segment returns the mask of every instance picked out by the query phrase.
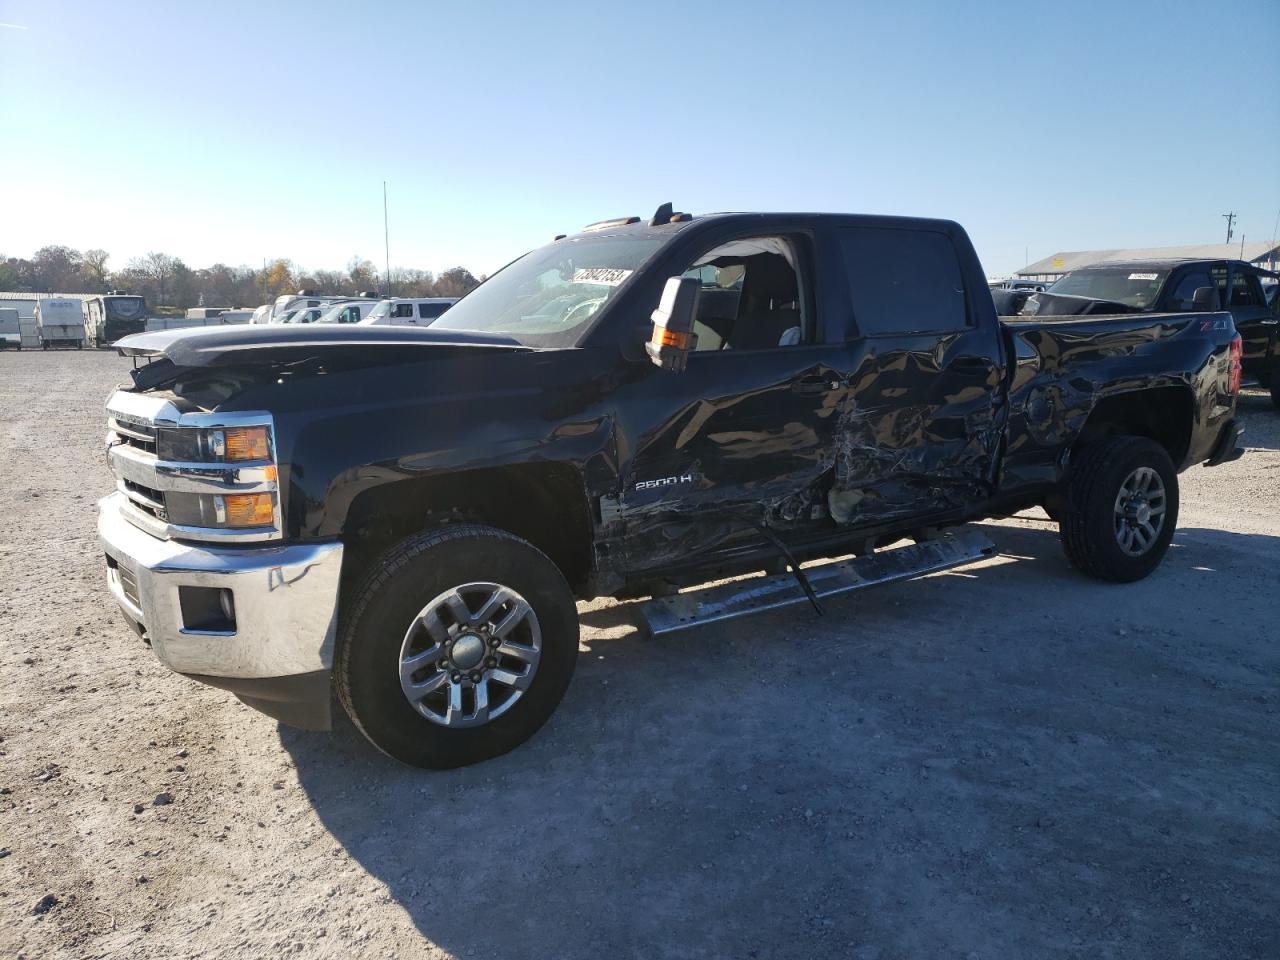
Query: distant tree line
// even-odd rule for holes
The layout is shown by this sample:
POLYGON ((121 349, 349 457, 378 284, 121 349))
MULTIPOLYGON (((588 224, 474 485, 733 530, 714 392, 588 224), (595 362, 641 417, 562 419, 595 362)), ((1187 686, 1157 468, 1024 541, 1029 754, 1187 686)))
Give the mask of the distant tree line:
MULTIPOLYGON (((354 256, 344 270, 306 270, 287 259, 278 259, 259 269, 246 266, 231 267, 221 263, 205 268, 191 269, 180 259, 157 251, 131 260, 120 271, 108 270, 109 253, 99 249, 80 251, 56 244, 38 249, 30 259, 0 255, 0 291, 67 293, 99 293, 117 290, 145 296, 150 306, 183 309, 196 306, 252 307, 272 300, 281 294, 305 289, 334 294, 355 294, 373 290, 388 295, 372 262, 354 256)), ((435 276, 431 271, 412 269, 392 270, 390 295, 412 297, 460 297, 481 282, 464 267, 453 267, 435 276)))

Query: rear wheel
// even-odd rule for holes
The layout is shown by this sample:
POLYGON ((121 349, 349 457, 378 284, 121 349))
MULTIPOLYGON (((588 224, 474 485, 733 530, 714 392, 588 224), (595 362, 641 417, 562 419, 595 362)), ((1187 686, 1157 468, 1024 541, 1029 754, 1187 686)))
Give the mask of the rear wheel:
POLYGON ((473 524, 449 525, 402 541, 380 560, 353 593, 339 632, 334 671, 337 694, 357 728, 380 750, 408 764, 431 769, 467 765, 505 753, 531 737, 550 716, 567 690, 576 662, 579 628, 573 596, 559 569, 535 547, 503 530, 473 524))
POLYGON ((1060 534, 1068 559, 1079 571, 1097 579, 1118 582, 1132 582, 1146 577, 1158 566, 1168 548, 1176 527, 1178 508, 1177 474, 1165 449, 1154 441, 1143 437, 1116 436, 1084 448, 1072 468, 1067 487, 1066 508, 1060 522, 1060 534))

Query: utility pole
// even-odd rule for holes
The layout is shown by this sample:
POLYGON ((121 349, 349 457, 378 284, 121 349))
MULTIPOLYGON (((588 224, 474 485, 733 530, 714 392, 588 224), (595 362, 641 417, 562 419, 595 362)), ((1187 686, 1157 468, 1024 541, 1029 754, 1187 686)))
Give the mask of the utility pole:
POLYGON ((389 233, 387 209, 387 194, 386 181, 383 181, 384 205, 384 247, 386 271, 385 276, 385 283, 388 297, 390 297, 392 292, 391 287, 391 279, 389 263, 389 233))
POLYGON ((1227 228, 1226 243, 1230 244, 1233 234, 1233 225, 1237 215, 1233 212, 1230 213, 1222 215, 1227 221, 1227 228))

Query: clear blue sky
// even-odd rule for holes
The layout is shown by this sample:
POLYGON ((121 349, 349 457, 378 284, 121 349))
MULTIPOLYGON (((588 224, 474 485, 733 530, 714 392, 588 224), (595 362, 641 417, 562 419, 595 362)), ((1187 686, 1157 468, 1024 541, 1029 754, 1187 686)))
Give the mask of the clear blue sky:
POLYGON ((151 249, 178 255, 190 265, 253 264, 284 255, 310 268, 339 268, 354 254, 382 263, 382 180, 390 182, 392 264, 439 270, 458 263, 484 273, 559 233, 608 216, 649 213, 663 200, 687 210, 822 210, 954 217, 970 230, 989 273, 1005 273, 1055 250, 1220 241, 1227 210, 1238 212, 1237 238, 1270 239, 1280 210, 1280 2, 1080 2, 590 3, 168 3, 0 1, 0 253, 25 256, 49 242, 108 249, 113 268, 151 249))

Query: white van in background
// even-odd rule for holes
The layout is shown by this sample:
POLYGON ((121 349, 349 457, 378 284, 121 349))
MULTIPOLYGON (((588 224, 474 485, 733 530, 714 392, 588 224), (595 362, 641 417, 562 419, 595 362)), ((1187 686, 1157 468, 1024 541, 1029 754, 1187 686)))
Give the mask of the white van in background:
POLYGON ((370 315, 380 301, 364 298, 347 301, 342 301, 332 304, 315 322, 325 324, 333 323, 344 324, 352 324, 360 322, 370 315))
POLYGON ((457 298, 391 298, 380 301, 364 320, 359 321, 363 325, 411 325, 428 326, 451 306, 457 302, 457 298))
POLYGON ((272 303, 268 303, 255 308, 249 321, 250 324, 269 324, 274 307, 272 303))

